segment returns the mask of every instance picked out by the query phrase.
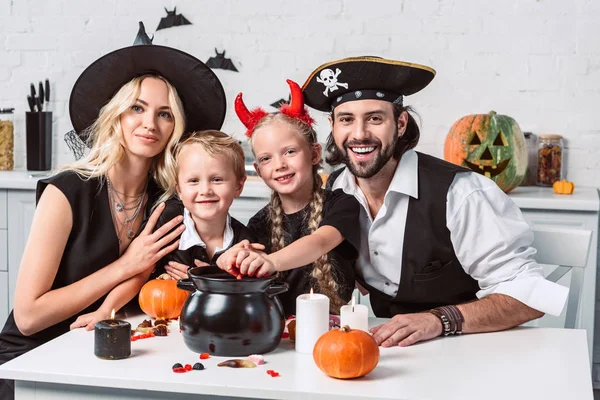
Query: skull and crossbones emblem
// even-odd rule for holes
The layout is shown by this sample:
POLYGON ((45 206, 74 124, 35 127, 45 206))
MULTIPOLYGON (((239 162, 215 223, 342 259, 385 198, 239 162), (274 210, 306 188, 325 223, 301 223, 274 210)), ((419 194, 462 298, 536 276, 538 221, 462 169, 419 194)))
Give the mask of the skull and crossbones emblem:
POLYGON ((325 69, 320 72, 319 77, 316 78, 317 82, 324 84, 326 86, 325 90, 323 94, 328 97, 328 94, 336 90, 340 87, 348 88, 348 84, 344 83, 338 82, 337 78, 342 71, 337 67, 335 72, 330 69, 325 69))

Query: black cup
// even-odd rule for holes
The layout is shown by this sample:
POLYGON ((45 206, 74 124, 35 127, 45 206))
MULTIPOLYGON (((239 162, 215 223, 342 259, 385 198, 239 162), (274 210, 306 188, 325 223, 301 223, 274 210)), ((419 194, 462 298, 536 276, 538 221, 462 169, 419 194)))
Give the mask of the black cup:
POLYGON ((27 170, 36 171, 45 171, 51 169, 52 159, 52 112, 26 112, 26 146, 27 170))

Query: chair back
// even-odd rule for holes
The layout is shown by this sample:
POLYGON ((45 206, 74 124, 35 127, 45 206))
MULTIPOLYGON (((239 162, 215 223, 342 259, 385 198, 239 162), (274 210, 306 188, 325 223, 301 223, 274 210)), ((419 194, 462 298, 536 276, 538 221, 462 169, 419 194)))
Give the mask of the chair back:
POLYGON ((592 234, 590 230, 555 228, 533 229, 534 236, 533 247, 538 250, 535 258, 538 263, 558 266, 545 278, 555 283, 571 270, 571 277, 564 328, 575 328, 581 297, 583 283, 584 269, 586 267, 592 234))
POLYGON ((566 266, 577 267, 582 268, 586 266, 592 233, 590 230, 570 229, 555 228, 555 229, 546 228, 543 230, 538 230, 534 229, 534 238, 533 247, 537 249, 537 254, 535 258, 538 263, 544 264, 566 266))

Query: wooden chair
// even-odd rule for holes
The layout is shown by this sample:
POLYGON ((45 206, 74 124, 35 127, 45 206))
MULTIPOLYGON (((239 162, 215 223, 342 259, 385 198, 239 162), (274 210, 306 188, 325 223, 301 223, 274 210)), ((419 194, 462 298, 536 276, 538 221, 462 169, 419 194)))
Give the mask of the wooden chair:
POLYGON ((533 247, 538 250, 535 258, 538 263, 558 266, 545 278, 555 283, 571 270, 571 276, 564 328, 575 328, 580 303, 584 272, 587 262, 589 249, 592 235, 592 231, 588 230, 553 228, 534 228, 534 238, 533 247))

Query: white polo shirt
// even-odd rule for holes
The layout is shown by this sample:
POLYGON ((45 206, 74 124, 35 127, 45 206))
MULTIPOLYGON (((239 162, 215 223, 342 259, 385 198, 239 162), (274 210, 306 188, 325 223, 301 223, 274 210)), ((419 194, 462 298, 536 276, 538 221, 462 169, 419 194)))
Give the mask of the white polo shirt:
MULTIPOLYGON (((532 247, 533 233, 515 203, 491 180, 475 172, 457 173, 447 193, 446 225, 451 234, 451 241, 456 255, 466 273, 478 281, 480 289, 476 294, 479 299, 495 292, 508 295, 537 310, 552 315, 560 315, 568 296, 568 288, 545 279, 541 268, 533 258, 537 251, 532 247)), ((418 199, 418 154, 413 150, 409 150, 402 156, 385 196, 383 204, 375 218, 371 217, 367 201, 362 191, 356 184, 355 178, 347 168, 340 175, 333 184, 333 189, 340 188, 346 193, 354 196, 362 206, 360 214, 361 244, 356 269, 369 285, 393 297, 397 294, 402 267, 403 242, 410 196, 418 199)))

